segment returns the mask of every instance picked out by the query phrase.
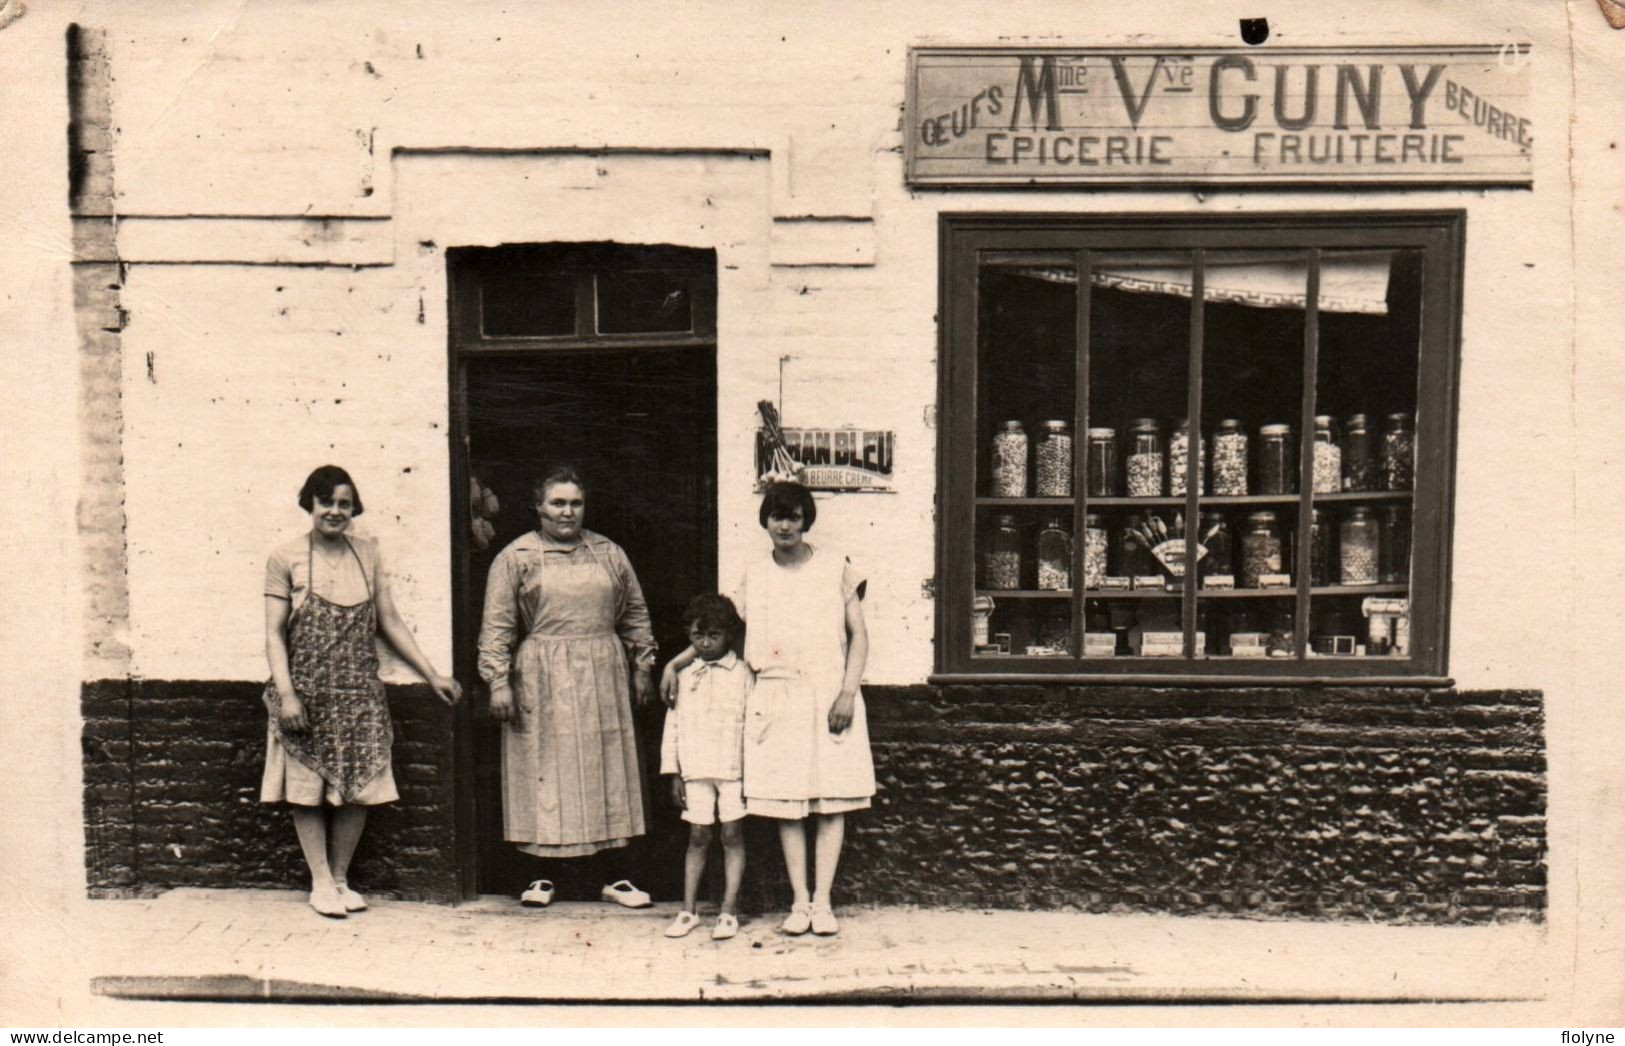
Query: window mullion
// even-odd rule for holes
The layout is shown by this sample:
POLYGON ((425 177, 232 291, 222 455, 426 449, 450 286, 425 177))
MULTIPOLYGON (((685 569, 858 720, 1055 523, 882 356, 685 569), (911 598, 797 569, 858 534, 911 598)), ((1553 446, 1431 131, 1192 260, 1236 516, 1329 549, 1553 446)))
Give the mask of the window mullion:
POLYGON ((1076 252, 1077 291, 1075 321, 1075 359, 1076 363, 1073 454, 1073 498, 1072 615, 1070 633, 1073 657, 1082 658, 1085 652, 1084 637, 1087 629, 1086 576, 1088 481, 1087 476, 1087 435, 1089 426, 1091 289, 1090 276, 1091 257, 1086 247, 1076 252))
POLYGON ((1318 247, 1309 250, 1305 310, 1303 377, 1298 447, 1300 456, 1298 527, 1294 550, 1295 611, 1294 618, 1294 656, 1299 661, 1307 660, 1310 604, 1313 510, 1313 467, 1315 420, 1318 384, 1319 317, 1318 304, 1321 270, 1321 253, 1318 247))
POLYGON ((1187 425, 1184 546, 1184 575, 1182 579, 1182 623, 1185 660, 1196 657, 1195 638, 1198 618, 1197 607, 1197 560, 1195 554, 1199 523, 1199 500, 1201 488, 1201 431, 1200 414, 1204 355, 1205 251, 1197 248, 1192 255, 1192 287, 1189 326, 1189 351, 1187 365, 1187 425))

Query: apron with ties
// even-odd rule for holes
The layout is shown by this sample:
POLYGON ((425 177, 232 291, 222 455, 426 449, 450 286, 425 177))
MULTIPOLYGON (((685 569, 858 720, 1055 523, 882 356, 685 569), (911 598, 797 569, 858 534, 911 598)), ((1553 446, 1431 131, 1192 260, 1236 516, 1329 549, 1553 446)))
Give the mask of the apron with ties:
POLYGON ((370 582, 354 546, 345 540, 361 571, 369 598, 360 603, 340 606, 315 592, 313 540, 307 549, 309 587, 304 602, 292 611, 286 635, 293 688, 304 705, 308 728, 303 732, 288 731, 279 720, 280 699, 274 681, 268 682, 262 696, 280 740, 288 754, 318 774, 348 802, 388 766, 393 734, 375 643, 377 620, 370 582))

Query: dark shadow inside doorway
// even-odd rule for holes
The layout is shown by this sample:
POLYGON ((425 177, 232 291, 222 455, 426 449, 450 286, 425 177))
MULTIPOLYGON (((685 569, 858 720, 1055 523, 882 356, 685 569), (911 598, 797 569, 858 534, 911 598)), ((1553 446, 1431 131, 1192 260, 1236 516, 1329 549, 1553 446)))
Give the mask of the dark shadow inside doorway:
MULTIPOLYGON (((471 667, 487 573, 497 551, 535 524, 528 485, 546 463, 565 461, 577 466, 589 485, 585 525, 622 545, 639 576, 664 658, 686 646, 679 616, 691 595, 716 589, 716 367, 714 346, 669 348, 603 348, 511 353, 467 359, 464 364, 465 426, 468 475, 495 494, 494 532, 483 546, 469 542, 458 635, 465 638, 458 661, 471 667)), ((499 729, 489 718, 474 716, 472 732, 477 891, 514 896, 542 872, 542 864, 503 841, 499 729)), ((658 760, 663 711, 655 707, 636 711, 649 832, 640 845, 638 883, 660 900, 680 897, 684 828, 660 787, 658 760)), ((561 899, 595 896, 598 884, 575 880, 555 864, 545 872, 559 884, 561 899)))

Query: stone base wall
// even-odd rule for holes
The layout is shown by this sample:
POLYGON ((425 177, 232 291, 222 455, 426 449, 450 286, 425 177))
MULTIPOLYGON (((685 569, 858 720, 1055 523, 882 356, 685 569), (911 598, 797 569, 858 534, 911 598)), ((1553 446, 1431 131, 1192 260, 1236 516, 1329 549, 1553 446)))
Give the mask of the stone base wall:
MULTIPOLYGON (((866 687, 880 792, 871 811, 850 816, 837 902, 1040 908, 1453 923, 1543 919, 1546 905, 1546 795, 1541 694, 1529 691, 1432 691, 1380 688, 1254 690, 1031 687, 866 687)), ((306 878, 287 812, 257 802, 265 738, 258 683, 94 683, 84 688, 87 860, 92 893, 117 894, 180 886, 301 886, 306 878)), ((455 806, 453 717, 422 687, 389 687, 397 728, 395 769, 403 801, 374 813, 353 876, 377 894, 450 901, 460 896, 455 806)), ((750 821, 746 906, 762 912, 784 908, 788 894, 774 826, 750 821)), ((678 855, 676 840, 660 840, 645 852, 678 855)))

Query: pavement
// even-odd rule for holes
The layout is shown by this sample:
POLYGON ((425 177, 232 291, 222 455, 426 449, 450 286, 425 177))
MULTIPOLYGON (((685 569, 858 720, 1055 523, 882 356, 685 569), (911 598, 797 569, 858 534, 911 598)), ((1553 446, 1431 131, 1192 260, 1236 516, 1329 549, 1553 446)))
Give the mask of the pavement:
POLYGON ((662 936, 677 907, 668 903, 635 912, 604 903, 557 903, 547 909, 524 909, 508 898, 488 897, 455 906, 384 900, 343 921, 320 918, 296 892, 181 889, 148 899, 86 901, 74 915, 74 939, 86 942, 55 976, 78 981, 90 1001, 521 1005, 559 1002, 651 1005, 820 1003, 850 1006, 989 1004, 1167 1005, 1172 1004, 1535 1003, 1554 990, 1548 931, 1540 925, 1430 927, 1137 915, 896 908, 844 909, 838 937, 787 937, 777 930, 781 913, 743 918, 739 937, 715 943, 706 925, 681 941, 662 936))

